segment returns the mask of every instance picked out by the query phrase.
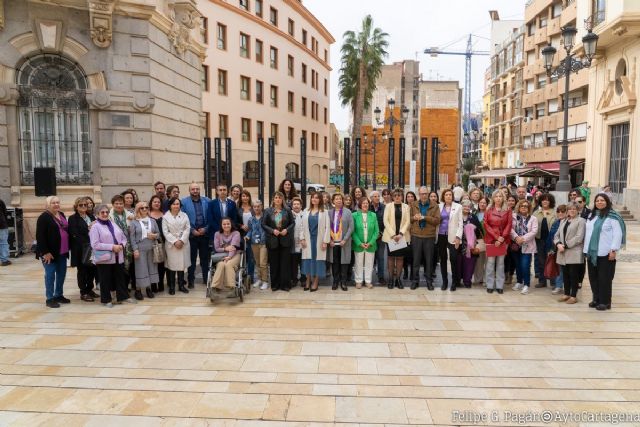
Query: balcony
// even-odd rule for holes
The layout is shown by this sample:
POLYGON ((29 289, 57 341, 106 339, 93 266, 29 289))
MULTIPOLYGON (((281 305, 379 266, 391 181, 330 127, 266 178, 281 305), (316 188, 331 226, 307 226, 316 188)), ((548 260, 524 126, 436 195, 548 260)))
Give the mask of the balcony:
POLYGON ((548 22, 547 29, 547 33, 548 35, 552 35, 559 34, 561 31, 560 26, 561 28, 560 21, 561 19, 559 15, 558 17, 549 20, 548 22))
POLYGON ((554 114, 552 113, 551 115, 543 117, 542 122, 542 130, 546 132, 549 131, 557 131, 558 127, 558 114, 554 114))
POLYGON ((576 20, 577 14, 577 8, 575 0, 570 0, 562 12, 560 16, 560 27, 565 26, 569 23, 576 20))
POLYGON ((533 95, 532 97, 533 105, 542 103, 546 101, 544 88, 539 88, 534 91, 531 95, 533 95))
POLYGON ((533 107, 534 104, 533 99, 533 93, 526 93, 522 95, 522 108, 526 108, 533 107))
MULTIPOLYGON (((553 162, 557 162, 561 155, 561 145, 549 146, 545 143, 542 147, 524 149, 520 153, 520 158, 525 163, 553 162)), ((585 158, 585 153, 586 143, 583 141, 570 142, 568 145, 569 151, 569 160, 581 160, 585 158)))
POLYGON ((524 51, 526 52, 535 49, 535 36, 533 35, 531 36, 525 36, 524 43, 524 51))
POLYGON ((534 43, 537 45, 545 43, 546 45, 547 41, 547 33, 548 25, 547 27, 539 28, 537 29, 535 34, 534 37, 534 43))
POLYGON ((544 96, 546 100, 553 99, 558 97, 558 83, 556 82, 549 82, 544 88, 544 96))
POLYGON ((575 107, 569 107, 569 117, 568 124, 571 125, 583 123, 587 122, 588 110, 588 105, 585 101, 585 103, 579 106, 575 107))

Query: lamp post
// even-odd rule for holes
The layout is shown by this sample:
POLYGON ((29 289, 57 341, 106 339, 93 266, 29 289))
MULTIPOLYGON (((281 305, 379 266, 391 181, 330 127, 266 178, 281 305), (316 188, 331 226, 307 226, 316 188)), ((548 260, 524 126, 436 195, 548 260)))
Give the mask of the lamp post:
MULTIPOLYGON (((406 106, 402 105, 401 110, 401 118, 397 119, 394 115, 395 101, 392 97, 387 102, 387 106, 390 111, 389 117, 385 117, 381 119, 381 110, 378 106, 374 109, 375 119, 378 126, 384 126, 388 125, 390 130, 389 135, 390 138, 393 138, 393 130, 394 126, 399 124, 401 126, 401 130, 400 135, 403 136, 403 129, 402 127, 406 121, 408 117, 409 110, 406 106)), ((393 187, 393 180, 391 175, 389 178, 389 188, 393 187)), ((390 147, 389 160, 392 157, 391 152, 391 144, 390 147)), ((393 171, 393 165, 390 165, 390 170, 393 171)))
POLYGON ((363 136, 364 145, 365 163, 365 171, 364 188, 368 190, 368 156, 369 152, 368 147, 368 135, 365 133, 363 136))
POLYGON ((574 44, 577 31, 576 27, 566 26, 562 28, 562 40, 566 55, 565 59, 554 70, 553 65, 553 60, 554 56, 557 51, 555 47, 549 45, 542 49, 542 54, 545 68, 549 77, 559 77, 564 76, 565 80, 564 97, 564 107, 563 114, 564 118, 563 131, 563 139, 561 143, 561 157, 559 165, 559 177, 556 187, 556 191, 563 192, 568 192, 571 188, 569 173, 568 144, 567 133, 568 135, 568 114, 569 102, 568 98, 570 89, 570 78, 571 72, 577 72, 582 69, 590 66, 595 53, 599 36, 593 33, 589 27, 587 34, 582 39, 585 55, 585 59, 577 59, 573 57, 574 53, 572 51, 574 44))

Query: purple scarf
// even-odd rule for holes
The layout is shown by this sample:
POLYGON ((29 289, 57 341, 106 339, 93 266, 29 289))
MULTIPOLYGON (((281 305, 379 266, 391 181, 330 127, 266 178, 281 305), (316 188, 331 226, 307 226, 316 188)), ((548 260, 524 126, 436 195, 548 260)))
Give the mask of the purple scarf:
POLYGON ((120 244, 117 240, 112 222, 109 220, 104 221, 98 218, 97 221, 101 224, 106 226, 109 230, 112 236, 115 245, 119 245, 120 244))

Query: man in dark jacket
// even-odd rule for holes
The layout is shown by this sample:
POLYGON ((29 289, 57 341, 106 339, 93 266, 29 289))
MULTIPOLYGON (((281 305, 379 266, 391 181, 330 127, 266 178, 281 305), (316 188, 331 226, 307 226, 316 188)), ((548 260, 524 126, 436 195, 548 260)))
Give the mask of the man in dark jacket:
POLYGON ((6 266, 11 265, 11 261, 9 261, 9 247, 8 240, 9 232, 7 220, 7 210, 4 201, 0 199, 0 266, 6 266))

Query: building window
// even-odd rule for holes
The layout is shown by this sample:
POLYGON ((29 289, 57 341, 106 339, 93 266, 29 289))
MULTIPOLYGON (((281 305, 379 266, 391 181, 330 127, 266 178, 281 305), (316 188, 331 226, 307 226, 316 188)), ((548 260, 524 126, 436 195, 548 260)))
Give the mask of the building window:
POLYGON ((324 80, 324 95, 327 96, 328 96, 328 82, 326 78, 324 80))
POLYGON ((271 124, 271 138, 273 138, 276 145, 278 144, 278 124, 272 123, 271 124))
POLYGON ((277 86, 271 85, 270 90, 270 103, 271 107, 273 107, 277 108, 278 106, 278 88, 277 86))
POLYGON ((294 128, 292 127, 288 127, 288 145, 289 147, 293 147, 294 145, 294 128))
POLYGON ((278 68, 278 49, 272 46, 270 48, 270 66, 273 70, 278 68))
POLYGON ((295 32, 295 25, 293 20, 289 18, 288 21, 288 31, 289 35, 294 36, 295 32))
POLYGON ((294 110, 294 94, 292 91, 288 91, 288 110, 289 112, 293 112, 294 110))
POLYGON ((258 80, 256 80, 256 102, 262 104, 263 102, 263 82, 258 80))
POLYGON ((591 22, 592 26, 594 27, 603 22, 605 18, 606 4, 606 0, 591 0, 591 13, 592 11, 591 22))
POLYGON ((248 161, 244 163, 243 174, 243 187, 254 187, 258 186, 259 180, 259 165, 258 161, 248 161))
POLYGON ((328 111, 326 107, 324 109, 324 124, 327 124, 328 122, 328 111))
POLYGON ((263 42, 260 40, 256 39, 255 50, 255 56, 256 62, 261 63, 263 63, 263 42))
POLYGON ((19 141, 21 152, 20 174, 22 185, 34 185, 33 167, 51 167, 55 169, 57 184, 76 185, 92 184, 91 142, 90 138, 89 109, 86 99, 86 76, 73 62, 58 56, 37 56, 26 61, 18 73, 18 85, 19 97, 17 101, 19 128, 19 141))
POLYGON ((227 95, 227 72, 226 70, 218 69, 218 94, 221 95, 227 95))
POLYGON ((545 87, 547 82, 546 76, 545 75, 541 75, 539 76, 538 77, 538 81, 537 88, 540 89, 545 87))
POLYGON ((244 100, 250 100, 250 78, 245 76, 241 76, 240 78, 241 82, 241 99, 244 100))
POLYGON ((228 136, 228 116, 226 115, 219 115, 219 129, 218 134, 220 138, 227 138, 228 136))
POLYGON ((529 36, 533 36, 535 33, 535 25, 532 21, 532 23, 527 24, 527 35, 529 36))
POLYGON ((311 116, 312 120, 315 119, 315 102, 313 101, 311 101, 311 116))
POLYGON ((271 24, 277 27, 278 25, 278 10, 272 7, 270 7, 270 19, 269 19, 271 24))
POLYGON ((246 10, 244 11, 249 11, 249 0, 239 0, 239 6, 240 8, 246 10))
POLYGON ((209 137, 210 135, 210 113, 208 112, 204 112, 205 116, 205 127, 204 125, 205 136, 209 137))
POLYGON ((242 33, 240 33, 240 56, 246 58, 250 58, 250 36, 246 34, 242 33))
POLYGON ((294 76, 294 60, 293 56, 289 55, 288 56, 288 75, 292 77, 294 76))
POLYGON ((263 14, 263 1, 261 0, 255 0, 254 9, 255 7, 255 13, 258 17, 262 18, 263 14))
POLYGON ((324 49, 324 62, 327 63, 328 63, 328 50, 326 49, 324 49))
POLYGON ((307 42, 307 31, 303 29, 302 32, 302 43, 306 48, 307 42))
POLYGON ((301 69, 301 74, 302 82, 305 83, 307 82, 307 65, 303 63, 302 62, 301 69))
POLYGON ((537 119, 545 116, 545 106, 542 102, 542 104, 537 104, 535 108, 536 108, 536 117, 537 119))
POLYGON ((560 16, 562 12, 563 8, 563 7, 562 3, 557 3, 553 5, 552 10, 552 18, 556 18, 560 16))
POLYGON ((226 50, 227 48, 226 38, 227 34, 227 28, 225 25, 218 23, 217 26, 217 48, 219 49, 226 50))
POLYGON ((324 152, 326 153, 328 150, 328 139, 325 135, 324 140, 324 152))
POLYGON ((302 115, 306 117, 307 113, 307 99, 306 97, 302 97, 302 115))
POLYGON ((257 121, 256 124, 256 134, 257 138, 263 138, 264 136, 263 131, 264 133, 264 122, 262 121, 257 121))
POLYGON ((548 24, 548 18, 545 16, 541 16, 539 22, 539 27, 542 28, 546 27, 548 24))
POLYGON ((208 92, 209 90, 209 68, 208 66, 203 64, 202 67, 201 86, 203 91, 208 92))
POLYGON ((248 118, 241 118, 241 135, 242 141, 247 142, 251 140, 251 120, 248 118))
POLYGON ((311 37, 311 48, 316 54, 317 52, 317 46, 315 37, 311 37))
POLYGON ((208 18, 206 17, 202 17, 201 20, 201 33, 202 39, 201 39, 203 43, 208 44, 209 37, 208 30, 208 18))

